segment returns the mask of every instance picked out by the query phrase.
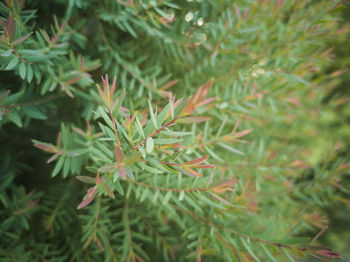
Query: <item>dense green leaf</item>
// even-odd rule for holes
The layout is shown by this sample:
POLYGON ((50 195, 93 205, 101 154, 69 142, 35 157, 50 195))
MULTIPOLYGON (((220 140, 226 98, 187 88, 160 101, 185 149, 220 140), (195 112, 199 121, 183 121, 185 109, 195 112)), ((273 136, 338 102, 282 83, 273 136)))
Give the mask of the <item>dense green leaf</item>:
POLYGON ((14 56, 10 61, 6 67, 6 70, 11 70, 16 67, 17 64, 19 60, 17 56, 14 56))

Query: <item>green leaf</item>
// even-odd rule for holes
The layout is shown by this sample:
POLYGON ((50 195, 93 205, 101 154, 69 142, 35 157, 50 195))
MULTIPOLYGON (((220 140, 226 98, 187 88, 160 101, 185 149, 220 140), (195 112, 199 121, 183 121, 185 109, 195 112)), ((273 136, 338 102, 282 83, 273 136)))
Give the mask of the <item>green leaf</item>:
POLYGON ((19 66, 19 74, 22 79, 25 79, 26 73, 26 68, 25 63, 21 62, 19 66))
POLYGON ((104 192, 110 197, 114 199, 115 197, 113 192, 109 186, 104 183, 101 184, 101 185, 104 192))
POLYGON ((137 163, 140 165, 142 169, 148 171, 150 173, 156 174, 160 174, 164 173, 164 171, 151 167, 147 165, 142 162, 137 163))
POLYGON ((107 162, 111 161, 109 160, 111 159, 102 152, 96 148, 91 148, 91 153, 92 153, 96 156, 97 156, 98 159, 103 160, 107 162))
POLYGON ((187 195, 186 200, 188 204, 189 204, 195 209, 199 212, 201 213, 203 212, 202 210, 196 201, 193 200, 190 195, 187 195))
POLYGON ((116 138, 116 137, 113 131, 108 127, 104 125, 100 122, 98 122, 98 124, 101 129, 105 135, 106 136, 109 138, 112 138, 114 141, 116 138))
POLYGON ((8 70, 12 70, 17 64, 19 60, 17 56, 14 56, 10 61, 6 68, 4 69, 8 70))
POLYGON ((67 129, 64 124, 61 124, 62 139, 63 145, 64 148, 68 147, 69 143, 69 134, 67 129))
POLYGON ((155 114, 154 114, 150 100, 148 100, 149 107, 150 117, 151 115, 151 120, 156 130, 157 128, 158 130, 158 127, 155 114))
POLYGON ((16 46, 24 42, 28 37, 32 35, 33 32, 30 32, 30 33, 20 38, 15 40, 12 44, 14 46, 16 46))
POLYGON ((180 136, 184 136, 193 135, 193 132, 177 132, 169 130, 165 131, 161 131, 160 134, 166 135, 169 136, 173 136, 177 137, 180 136))
POLYGON ((131 145, 131 141, 129 136, 127 132, 121 124, 120 125, 118 121, 116 121, 118 133, 121 133, 127 141, 129 144, 130 145, 131 145))
POLYGON ((167 204, 170 199, 172 195, 172 191, 171 191, 167 192, 167 193, 164 198, 162 204, 165 205, 167 204))
POLYGON ((96 184, 96 179, 95 177, 83 176, 77 176, 76 178, 81 181, 85 183, 94 184, 96 184))
MULTIPOLYGON (((208 206, 214 207, 218 209, 225 209, 225 207, 217 203, 209 199, 204 196, 203 195, 200 199, 201 202, 206 204, 208 206)), ((220 199, 218 199, 220 202, 221 203, 224 201, 220 201, 220 199)), ((226 204, 228 203, 223 203, 226 204)))
POLYGON ((99 107, 97 110, 97 114, 104 119, 104 120, 108 126, 112 129, 113 129, 113 124, 111 120, 105 111, 103 107, 99 107))
POLYGON ((309 243, 310 243, 311 239, 308 237, 289 237, 289 238, 282 240, 279 241, 283 244, 289 245, 293 245, 300 246, 300 247, 305 246, 309 243))
POLYGON ((125 26, 128 32, 135 38, 137 38, 137 34, 136 33, 133 29, 129 24, 129 23, 124 20, 121 20, 121 21, 125 26))
POLYGON ((140 202, 143 202, 147 196, 150 196, 150 192, 149 189, 146 188, 143 192, 140 199, 140 202))
POLYGON ((260 242, 260 245, 267 256, 270 260, 270 261, 274 262, 278 262, 277 261, 273 256, 265 245, 264 243, 260 242))
POLYGON ((141 154, 144 159, 146 158, 146 152, 145 152, 143 147, 141 146, 139 146, 138 149, 139 150, 141 154))
POLYGON ((20 117, 17 111, 13 110, 10 110, 12 111, 8 114, 7 115, 8 119, 9 119, 19 127, 21 128, 23 125, 20 117))
POLYGON ((118 97, 118 101, 117 102, 112 109, 112 112, 117 114, 119 111, 125 96, 125 90, 123 90, 122 94, 118 97))
POLYGON ((241 240, 244 246, 248 252, 255 260, 256 261, 260 262, 258 261, 260 261, 258 257, 255 255, 250 247, 242 237, 241 240))
POLYGON ((154 142, 152 137, 148 137, 146 143, 146 150, 149 154, 150 153, 153 151, 154 146, 154 142))
POLYGON ((30 84, 33 78, 33 70, 30 64, 28 64, 27 67, 27 79, 30 84))
POLYGON ((23 88, 21 91, 7 97, 3 103, 4 105, 8 105, 18 102, 23 95, 24 95, 25 91, 23 88))
POLYGON ((186 124, 191 124, 205 122, 211 120, 211 118, 210 117, 200 116, 191 116, 187 117, 181 118, 177 120, 177 123, 186 124))
POLYGON ((179 143, 183 141, 183 139, 153 139, 154 144, 163 144, 167 145, 170 144, 179 143))
POLYGON ((120 195, 124 195, 124 192, 122 187, 120 183, 120 182, 115 179, 114 178, 116 177, 116 173, 117 175, 117 180, 119 176, 120 177, 117 171, 114 175, 114 177, 113 179, 115 184, 114 183, 115 187, 115 188, 120 195))
POLYGON ((345 7, 345 5, 341 5, 337 7, 330 11, 332 13, 336 13, 342 11, 345 7))
POLYGON ((145 136, 151 135, 150 134, 154 125, 150 119, 148 122, 147 120, 147 123, 144 129, 145 136))
POLYGON ((179 200, 182 201, 184 199, 185 193, 184 191, 181 191, 179 196, 179 200))
POLYGON ((224 148, 232 152, 237 154, 244 155, 244 153, 232 147, 227 145, 228 144, 219 143, 217 144, 224 148))
POLYGON ((63 178, 66 178, 68 176, 70 168, 71 159, 72 159, 71 157, 67 157, 67 158, 64 163, 63 168, 63 178))
POLYGON ((181 9, 180 6, 177 5, 173 3, 169 2, 164 2, 164 5, 168 6, 172 8, 179 9, 181 9))
POLYGON ((177 117, 182 111, 185 107, 187 105, 188 99, 185 99, 183 100, 176 106, 174 114, 174 117, 177 117))
POLYGON ((160 9, 156 7, 154 7, 155 11, 163 17, 167 19, 168 18, 168 14, 164 12, 160 9))
POLYGON ((141 153, 140 152, 136 152, 134 153, 133 153, 127 156, 125 160, 124 159, 124 163, 125 165, 129 165, 133 164, 139 160, 141 156, 141 153))
POLYGON ((185 150, 181 150, 168 156, 163 159, 162 160, 162 161, 166 162, 170 162, 168 161, 172 160, 174 161, 175 160, 185 152, 185 150))
POLYGON ((118 168, 118 164, 114 163, 110 164, 107 164, 103 166, 98 169, 98 172, 104 173, 105 172, 113 172, 118 168))
POLYGON ((169 111, 169 106, 170 108, 169 104, 167 105, 166 105, 162 111, 158 116, 157 120, 157 124, 159 127, 162 126, 169 111))
POLYGON ((139 134, 142 138, 145 138, 145 135, 141 124, 137 116, 136 117, 136 124, 137 130, 139 134))
POLYGON ((8 50, 2 53, 1 56, 6 57, 8 57, 12 54, 13 50, 12 49, 8 49, 8 50))
POLYGON ((306 85, 310 84, 308 82, 296 75, 293 74, 279 73, 288 80, 294 83, 301 83, 306 85))
POLYGON ((86 168, 89 172, 93 173, 97 173, 98 172, 98 168, 93 166, 86 166, 86 168))
POLYGON ((160 193, 160 192, 161 191, 157 190, 154 195, 152 201, 152 203, 155 203, 160 193))
POLYGON ((282 248, 282 249, 284 253, 288 258, 291 262, 295 262, 295 261, 288 252, 286 248, 282 248))
POLYGON ((210 155, 211 156, 220 162, 224 162, 224 160, 215 153, 208 147, 210 146, 206 146, 204 147, 205 149, 210 155))
POLYGON ((161 164, 158 162, 157 162, 160 168, 167 172, 174 173, 174 174, 178 174, 178 171, 177 171, 170 166, 164 165, 166 164, 161 164))
POLYGON ((61 156, 55 166, 52 172, 51 176, 54 177, 59 173, 64 163, 65 157, 66 156, 61 156))
POLYGON ((42 112, 41 113, 38 107, 32 106, 26 106, 24 111, 23 112, 28 116, 32 118, 44 120, 47 119, 47 115, 46 117, 42 112))

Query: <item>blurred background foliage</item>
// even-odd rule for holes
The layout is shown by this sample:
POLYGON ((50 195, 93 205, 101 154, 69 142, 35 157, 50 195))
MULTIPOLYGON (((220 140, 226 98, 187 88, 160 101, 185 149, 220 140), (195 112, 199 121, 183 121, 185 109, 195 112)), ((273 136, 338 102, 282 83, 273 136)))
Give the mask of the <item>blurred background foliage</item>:
MULTIPOLYGON (((337 76, 337 79, 328 92, 323 101, 323 104, 326 109, 321 122, 321 128, 326 132, 326 139, 335 139, 335 141, 340 141, 346 146, 329 161, 334 161, 338 158, 342 158, 349 159, 350 155, 350 64, 350 33, 347 29, 350 25, 350 3, 347 1, 344 6, 339 12, 339 20, 344 33, 341 34, 336 38, 328 42, 329 47, 333 48, 332 52, 334 55, 330 63, 325 69, 325 74, 332 73, 337 76)), ((331 203, 324 208, 324 212, 329 216, 329 228, 326 234, 320 237, 320 241, 327 246, 331 246, 335 248, 344 255, 344 261, 350 261, 350 250, 349 246, 350 240, 350 224, 349 222, 350 208, 348 197, 344 195, 345 201, 331 203)), ((350 184, 349 177, 344 176, 346 183, 350 184)))

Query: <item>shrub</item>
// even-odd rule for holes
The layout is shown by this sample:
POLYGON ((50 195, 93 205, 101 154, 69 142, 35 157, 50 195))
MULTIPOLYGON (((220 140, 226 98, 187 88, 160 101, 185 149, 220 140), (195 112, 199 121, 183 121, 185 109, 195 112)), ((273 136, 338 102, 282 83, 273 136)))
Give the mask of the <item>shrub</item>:
POLYGON ((325 205, 342 201, 348 192, 343 176, 350 170, 345 160, 336 155, 344 145, 319 127, 327 111, 320 103, 337 80, 337 72, 319 76, 315 73, 328 66, 332 53, 326 43, 345 31, 339 29, 337 13, 342 7, 341 1, 271 1, 267 0, 213 1, 109 1, 35 1, 8 0, 0 5, 1 22, 0 55, 1 82, 0 107, 2 149, 0 199, 1 234, 0 255, 2 260, 37 261, 43 260, 62 261, 292 261, 297 257, 311 256, 322 259, 342 257, 328 248, 317 245, 316 240, 327 228, 327 216, 322 211, 325 205), (311 239, 303 236, 315 228, 320 232, 311 239), (48 165, 44 164, 45 151, 48 155, 48 165))

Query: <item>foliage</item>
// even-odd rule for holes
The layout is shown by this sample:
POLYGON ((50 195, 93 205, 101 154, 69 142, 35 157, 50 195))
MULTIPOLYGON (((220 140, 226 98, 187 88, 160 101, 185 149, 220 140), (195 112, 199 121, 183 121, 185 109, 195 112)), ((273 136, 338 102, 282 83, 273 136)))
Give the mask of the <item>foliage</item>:
MULTIPOLYGON (((349 135, 350 133, 348 129, 349 125, 349 105, 348 101, 349 97, 349 74, 347 73, 350 68, 350 59, 349 61, 350 48, 347 43, 350 39, 350 35, 348 30, 350 18, 350 6, 348 1, 341 11, 343 20, 340 21, 340 27, 343 32, 340 36, 329 40, 329 45, 334 47, 332 62, 325 70, 326 74, 330 73, 334 76, 329 86, 330 88, 327 95, 323 101, 323 106, 325 110, 325 114, 320 123, 320 128, 326 131, 328 137, 335 137, 337 141, 341 141, 344 145, 334 158, 349 158, 349 135)), ((350 260, 350 251, 347 244, 350 240, 349 228, 346 225, 347 215, 349 212, 349 206, 347 201, 330 203, 322 208, 329 216, 329 229, 326 234, 320 237, 321 244, 333 247, 337 247, 337 251, 341 252, 345 260, 350 260)))
POLYGON ((34 261, 209 261, 295 261, 300 257, 311 256, 325 260, 342 256, 326 246, 317 245, 317 239, 326 231, 328 222, 324 207, 334 203, 347 203, 349 166, 346 158, 339 155, 346 145, 342 140, 323 129, 323 120, 333 108, 321 104, 338 81, 338 71, 320 74, 329 64, 332 53, 326 43, 347 31, 339 26, 338 12, 343 6, 342 1, 271 1, 267 0, 179 1, 118 0, 88 1, 73 0, 67 1, 8 0, 0 4, 1 37, 0 42, 0 136, 2 148, 0 187, 0 258, 5 261, 15 260, 34 261), (308 230, 320 231, 312 238, 304 237, 308 230), (45 153, 49 155, 46 166, 43 160, 45 153))

